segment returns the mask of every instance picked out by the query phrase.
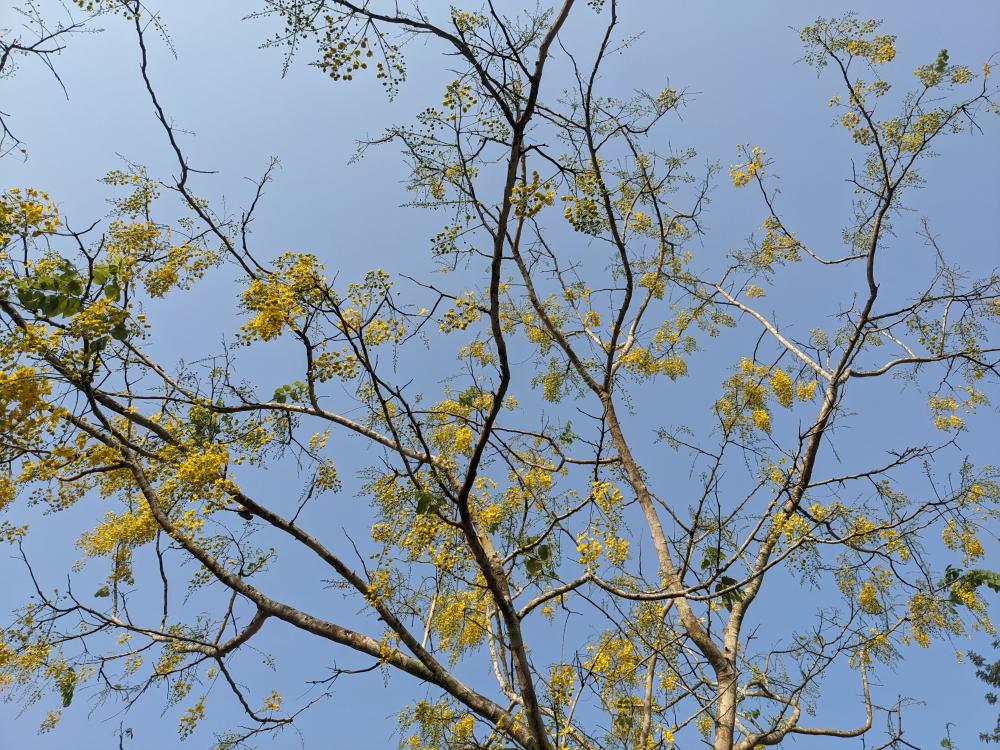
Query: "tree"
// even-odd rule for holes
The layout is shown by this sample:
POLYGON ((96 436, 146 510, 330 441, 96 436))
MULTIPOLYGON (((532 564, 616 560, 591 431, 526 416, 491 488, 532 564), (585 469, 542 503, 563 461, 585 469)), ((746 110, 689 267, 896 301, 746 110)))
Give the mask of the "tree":
MULTIPOLYGON (((974 652, 969 652, 969 660, 976 669, 976 676, 990 688, 1000 687, 1000 659, 989 663, 987 658, 974 652)), ((1000 742, 1000 716, 995 725, 990 731, 980 732, 979 739, 986 744, 1000 742)), ((985 694, 985 699, 990 706, 997 704, 997 695, 991 690, 985 694)), ((992 645, 994 649, 1000 648, 1000 641, 994 640, 992 645)))
POLYGON ((411 748, 758 748, 796 737, 874 737, 881 747, 903 747, 903 700, 875 693, 873 679, 911 648, 991 626, 979 589, 994 579, 974 565, 1000 495, 996 468, 953 457, 968 414, 985 406, 998 378, 1000 276, 968 277, 925 221, 918 231, 934 264, 925 283, 899 289, 913 235, 905 198, 922 183, 919 169, 952 132, 980 133, 980 117, 998 111, 988 63, 978 74, 941 53, 891 87, 896 38, 856 16, 818 20, 801 31, 806 60, 840 91, 829 101, 851 142, 853 200, 838 253, 829 238, 804 241, 781 206, 773 163, 760 146, 741 145, 736 165, 697 167, 693 150, 657 150, 688 93, 672 88, 623 96, 605 90, 601 71, 613 53, 628 54, 615 0, 504 14, 497 6, 401 11, 392 3, 354 4, 345 0, 267 0, 265 12, 281 18, 290 62, 315 42, 319 67, 338 82, 375 77, 391 96, 404 81, 406 44, 418 40, 439 49, 456 73, 440 101, 364 146, 398 144, 410 168, 413 204, 449 218, 430 243, 446 279, 432 284, 377 269, 346 286, 307 251, 264 257, 250 231, 274 172, 265 170, 244 209, 233 214, 207 200, 154 80, 156 17, 134 0, 102 0, 84 8, 133 26, 146 93, 176 163, 175 177, 157 176, 133 163, 104 176, 115 200, 108 220, 79 231, 39 186, 9 189, 0 203, 1 432, 4 465, 0 502, 10 511, 25 504, 89 519, 77 542, 84 559, 60 589, 38 575, 30 553, 48 518, 2 523, 0 535, 20 548, 36 591, 2 631, 0 689, 54 704, 46 730, 80 691, 129 705, 158 688, 183 710, 178 731, 186 739, 228 690, 245 712, 245 721, 216 737, 216 748, 237 748, 290 726, 344 675, 373 668, 433 692, 399 714, 404 742, 411 748), (238 339, 208 358, 169 363, 157 355, 156 311, 163 297, 193 293, 209 270, 240 282, 238 339), (256 638, 270 628, 341 664, 304 699, 294 701, 240 678, 256 638), (754 194, 765 219, 743 247, 729 254, 697 247, 717 181, 754 194), (927 435, 863 420, 861 394, 885 380, 893 400, 928 404, 927 435), (370 540, 343 538, 317 509, 350 475, 351 490, 370 503, 370 540), (833 670, 846 667, 857 675, 858 722, 828 725, 810 722, 833 670), (256 382, 247 351, 282 345, 296 352, 298 377, 270 393, 256 382), (824 305, 777 314, 760 303, 796 273, 824 280, 824 305), (679 427, 666 412, 654 443, 634 425, 638 401, 671 409, 703 399, 702 420, 679 427), (309 576, 318 563, 315 585, 335 590, 347 605, 289 601, 274 576, 309 576), (776 619, 765 610, 768 587, 801 581, 803 610, 776 619), (329 441, 348 435, 368 446, 369 466, 334 466, 329 441), (278 494, 260 489, 262 470, 283 470, 301 486, 278 494), (458 355, 458 371, 444 383, 422 375, 428 361, 458 355), (593 39, 586 50, 569 46, 564 25, 578 15, 593 39), (861 423, 871 448, 857 456, 843 430, 861 423), (649 458, 669 450, 691 467, 689 476, 649 458))

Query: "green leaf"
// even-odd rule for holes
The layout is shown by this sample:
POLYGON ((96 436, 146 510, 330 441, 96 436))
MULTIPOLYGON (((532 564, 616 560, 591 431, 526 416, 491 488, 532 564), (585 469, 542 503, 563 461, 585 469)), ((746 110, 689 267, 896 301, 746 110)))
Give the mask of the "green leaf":
POLYGON ((717 547, 710 547, 704 551, 700 564, 701 570, 714 569, 718 567, 722 556, 721 549, 717 547))
POLYGON ((40 307, 44 315, 49 316, 55 314, 58 309, 60 301, 60 298, 54 295, 50 296, 47 295, 42 297, 40 307))
POLYGON ((62 700, 63 707, 67 707, 71 704, 75 690, 76 680, 76 674, 74 670, 68 668, 59 680, 58 686, 62 700))
POLYGON ((938 54, 934 67, 935 72, 940 73, 944 73, 948 63, 949 58, 948 49, 942 49, 938 54))
MULTIPOLYGON (((544 576, 552 566, 553 562, 553 551, 551 545, 547 544, 541 544, 524 554, 524 561, 526 570, 529 576, 535 578, 544 576)), ((529 536, 522 542, 526 546, 533 544, 538 540, 538 536, 529 536)))
MULTIPOLYGON (((975 589, 985 585, 995 592, 1000 592, 1000 572, 984 569, 972 569, 965 571, 950 565, 946 568, 940 584, 945 587, 950 587, 960 583, 971 586, 975 589)), ((949 598, 953 605, 965 605, 953 591, 949 598)))
MULTIPOLYGON (((722 594, 721 598, 723 605, 727 610, 731 610, 735 603, 743 601, 745 594, 737 588, 722 594)), ((731 577, 721 576, 716 584, 715 591, 718 592, 736 585, 738 581, 731 577)))
POLYGON ((431 493, 423 489, 419 489, 416 494, 417 504, 417 514, 424 514, 439 512, 443 507, 446 500, 442 497, 431 493))
POLYGON ((991 570, 979 569, 974 569, 968 571, 963 578, 977 588, 982 585, 986 585, 995 592, 1000 592, 1000 573, 991 570))
POLYGON ((110 595, 110 591, 109 586, 105 585, 100 587, 96 592, 95 590, 94 596, 100 598, 107 597, 110 595))

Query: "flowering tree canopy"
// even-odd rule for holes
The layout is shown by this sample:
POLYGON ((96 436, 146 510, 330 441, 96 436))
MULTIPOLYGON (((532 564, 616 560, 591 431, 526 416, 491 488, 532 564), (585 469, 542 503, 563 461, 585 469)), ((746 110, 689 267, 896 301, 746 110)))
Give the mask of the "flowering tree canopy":
MULTIPOLYGON (((419 279, 383 267, 346 281, 325 253, 259 248, 250 227, 265 208, 274 165, 262 174, 241 210, 214 203, 199 192, 210 178, 193 167, 156 82, 160 19, 136 0, 80 1, 80 25, 48 26, 30 5, 33 37, 4 35, 0 71, 51 55, 96 16, 132 29, 146 101, 175 162, 172 176, 129 162, 102 177, 112 208, 108 217, 68 217, 67 201, 41 185, 7 186, 0 199, 0 538, 20 553, 34 592, 0 629, 0 692, 51 706, 49 730, 76 697, 130 705, 161 689, 178 711, 180 736, 222 749, 246 747, 286 729, 355 671, 380 670, 405 689, 428 686, 429 696, 398 706, 402 743, 413 750, 514 747, 535 750, 697 747, 749 750, 800 737, 863 738, 880 747, 903 747, 903 707, 888 667, 909 650, 991 626, 982 592, 1000 585, 984 561, 983 529, 997 517, 998 469, 959 457, 955 442, 996 394, 1000 360, 1000 276, 966 274, 962 255, 905 211, 933 149, 946 156, 953 133, 993 134, 997 105, 990 64, 967 67, 934 50, 915 72, 895 67, 897 39, 873 20, 821 18, 801 30, 805 61, 819 71, 818 97, 845 132, 845 173, 854 191, 838 237, 819 236, 783 209, 766 143, 740 145, 732 165, 700 164, 693 150, 668 146, 671 123, 692 98, 685 90, 615 91, 602 73, 611 56, 630 54, 616 0, 528 8, 324 0, 265 0, 261 16, 277 18, 289 66, 307 56, 339 86, 381 85, 391 97, 406 83, 408 50, 417 42, 436 52, 455 78, 421 113, 362 145, 402 150, 413 207, 434 211, 440 231, 417 242, 441 273, 419 279), (239 285, 230 302, 242 321, 217 351, 163 356, 156 312, 172 298, 197 294, 209 273, 239 285), (268 631, 302 643, 299 654, 337 665, 325 678, 293 693, 241 677, 268 631), (715 247, 703 224, 716 190, 736 190, 760 212, 759 225, 735 251, 715 247), (56 513, 77 519, 79 564, 60 576, 42 575, 35 557, 56 513), (864 417, 865 394, 887 380, 889 400, 926 413, 923 432, 864 417), (834 670, 850 671, 857 712, 831 724, 813 720, 834 670), (297 374, 274 390, 261 384, 247 358, 282 346, 297 374), (347 537, 325 509, 333 502, 365 510, 368 539, 347 537), (787 279, 809 277, 819 290, 814 309, 787 300, 787 279), (206 730, 215 703, 235 700, 243 714, 235 724, 206 730), (295 578, 315 587, 315 598, 290 597, 279 581, 295 578), (773 603, 800 589, 794 616, 775 616, 773 603), (931 260, 926 278, 898 272, 917 255, 931 260), (451 378, 427 375, 429 360, 454 362, 451 378), (262 480, 266 470, 283 472, 283 492, 262 480)), ((17 159, 21 140, 1 118, 4 157, 17 159)))

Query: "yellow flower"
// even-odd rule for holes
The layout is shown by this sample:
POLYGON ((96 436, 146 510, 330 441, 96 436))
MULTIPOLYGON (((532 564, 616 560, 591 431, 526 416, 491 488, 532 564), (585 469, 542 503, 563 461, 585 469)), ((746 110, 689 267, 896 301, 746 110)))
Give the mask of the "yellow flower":
POLYGON ((262 705, 262 711, 271 713, 279 711, 282 703, 282 696, 277 692, 272 690, 265 698, 262 705))
POLYGON ((775 369, 772 373, 770 379, 770 384, 776 399, 782 407, 790 407, 793 401, 793 386, 791 378, 781 369, 775 369))
POLYGON ((757 428, 765 432, 769 432, 771 427, 770 415, 766 409, 754 409, 751 414, 752 421, 757 428))
POLYGON ((535 216, 546 206, 550 206, 554 203, 555 191, 548 182, 541 183, 539 173, 534 170, 530 183, 519 182, 511 188, 510 202, 514 209, 516 216, 530 218, 535 216))
POLYGON ((204 705, 206 696, 202 696, 198 701, 187 709, 179 721, 178 732, 181 739, 187 739, 195 730, 198 724, 205 716, 205 709, 204 705))
POLYGON ((756 146, 749 149, 742 145, 738 150, 748 157, 746 161, 740 164, 729 166, 729 174, 734 186, 739 187, 745 186, 758 172, 762 172, 765 166, 763 160, 764 152, 761 148, 756 146))

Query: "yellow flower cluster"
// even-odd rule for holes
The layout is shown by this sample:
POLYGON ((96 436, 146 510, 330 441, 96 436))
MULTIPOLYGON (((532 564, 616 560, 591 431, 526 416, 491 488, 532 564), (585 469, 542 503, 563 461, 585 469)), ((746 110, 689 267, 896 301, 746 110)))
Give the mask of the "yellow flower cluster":
POLYGON ((649 289, 653 297, 657 299, 662 299, 665 292, 665 280, 662 273, 655 271, 649 271, 640 275, 636 285, 644 288, 649 289))
POLYGON ((446 748, 462 748, 474 746, 473 732, 475 724, 475 717, 468 713, 458 716, 456 711, 444 701, 433 703, 421 700, 411 708, 407 707, 399 716, 399 722, 402 729, 413 727, 416 731, 399 745, 410 750, 442 750, 446 748))
POLYGON ((276 712, 280 710, 282 703, 282 696, 277 692, 272 690, 265 698, 262 705, 262 711, 270 713, 276 712))
POLYGON ((651 216, 643 211, 634 211, 631 215, 631 225, 633 230, 639 233, 644 233, 650 229, 652 222, 651 216))
POLYGON ((464 181, 466 178, 470 179, 476 177, 479 171, 478 167, 474 165, 465 163, 455 163, 447 165, 443 170, 442 175, 447 182, 457 185, 464 181))
POLYGON ((152 542, 159 527, 147 504, 143 502, 137 511, 129 510, 119 514, 110 512, 105 515, 104 520, 91 530, 83 533, 76 544, 90 557, 113 557, 112 579, 132 582, 131 560, 133 548, 152 542))
POLYGON ((650 377, 660 373, 673 380, 687 374, 688 370, 686 361, 675 355, 657 356, 640 346, 633 346, 628 353, 620 359, 620 363, 628 371, 641 376, 650 377))
POLYGON ((783 512, 778 512, 773 519, 772 536, 782 536, 786 542, 793 543, 809 538, 813 528, 811 523, 803 517, 797 514, 786 514, 783 512))
POLYGON ((602 321, 601 316, 596 310, 588 310, 583 317, 583 322, 584 326, 590 329, 596 329, 600 327, 602 321))
POLYGON ((954 85, 961 85, 969 82, 976 77, 967 66, 938 66, 933 63, 916 68, 913 73, 927 89, 937 86, 946 81, 954 85))
POLYGON ((940 110, 934 110, 916 115, 911 121, 904 123, 901 118, 895 118, 882 123, 882 128, 886 135, 887 140, 898 144, 900 150, 904 152, 915 152, 923 148, 942 126, 944 119, 944 113, 940 110))
POLYGON ((549 674, 549 688, 552 698, 554 704, 564 706, 569 704, 574 688, 576 676, 575 670, 568 664, 555 664, 550 667, 549 674))
POLYGON ((533 466, 525 472, 522 477, 522 481, 526 489, 533 494, 546 492, 551 489, 554 483, 553 477, 551 471, 538 466, 533 466))
POLYGON ((373 318, 364 326, 362 334, 364 343, 368 346, 377 346, 388 341, 398 342, 406 335, 406 325, 400 320, 373 318))
POLYGON ((610 565, 617 567, 623 565, 629 557, 629 542, 617 534, 622 520, 623 495, 615 485, 606 481, 596 481, 591 484, 591 498, 601 512, 602 517, 576 536, 576 548, 580 564, 588 568, 594 567, 603 552, 610 565))
POLYGON ((243 294, 243 301, 246 308, 256 314, 242 327, 247 338, 257 338, 267 341, 277 337, 301 311, 296 301, 294 291, 286 285, 269 278, 265 280, 253 279, 243 294))
POLYGON ((533 170, 531 182, 518 182, 511 188, 510 203, 514 208, 515 216, 530 218, 536 216, 544 207, 553 205, 555 195, 555 191, 548 182, 541 182, 539 173, 533 170))
POLYGON ((475 300, 475 293, 471 291, 462 296, 456 297, 454 306, 446 310, 439 322, 439 330, 445 334, 455 330, 464 330, 472 323, 480 318, 481 314, 475 300))
POLYGON ((39 734, 44 734, 53 730, 61 719, 62 709, 61 707, 54 710, 50 710, 39 726, 39 734))
POLYGON ((958 409, 959 405, 955 398, 948 396, 945 397, 933 396, 929 398, 928 404, 931 411, 935 428, 943 431, 956 430, 960 430, 964 428, 964 420, 955 413, 958 409))
POLYGON ((995 502, 1000 500, 1000 485, 992 481, 985 480, 981 480, 971 484, 966 494, 966 501, 978 507, 975 509, 980 510, 980 506, 984 500, 991 500, 995 502))
POLYGON ((711 717, 708 713, 702 713, 695 722, 697 728, 700 734, 706 739, 710 736, 713 726, 713 721, 711 717))
POLYGON ((676 347, 687 353, 695 351, 697 344, 696 338, 686 333, 692 324, 696 322, 703 325, 705 321, 703 311, 698 308, 693 311, 681 308, 672 319, 666 319, 652 336, 652 344, 654 349, 659 350, 670 347, 676 347))
POLYGON ((602 549, 601 541, 587 531, 579 533, 576 539, 576 548, 580 564, 588 568, 593 567, 600 556, 602 549))
POLYGON ((108 230, 108 256, 115 260, 127 260, 126 269, 137 260, 151 261, 159 249, 161 241, 169 236, 169 232, 163 232, 153 221, 143 220, 129 222, 120 220, 115 220, 110 223, 108 230))
POLYGON ((496 361, 493 353, 485 342, 477 340, 468 345, 461 347, 457 355, 459 359, 464 359, 469 358, 475 360, 479 365, 484 366, 492 364, 496 361))
POLYGON ((13 499, 16 493, 15 488, 11 478, 5 475, 0 477, 0 511, 2 511, 13 499))
POLYGON ((196 729, 199 722, 205 718, 205 704, 206 696, 202 696, 197 702, 186 710, 179 720, 178 733, 182 740, 186 739, 193 734, 196 729))
MULTIPOLYGON (((42 641, 29 641, 21 631, 11 629, 11 634, 16 640, 12 645, 0 638, 0 689, 8 689, 13 685, 23 682, 32 675, 45 667, 53 648, 49 643, 42 641)), ((28 626, 32 623, 21 623, 28 626)))
POLYGON ((25 436, 39 428, 44 417, 42 413, 46 405, 44 400, 51 392, 51 383, 32 367, 21 365, 7 371, 0 370, 0 433, 10 437, 25 436))
POLYGON ((851 15, 831 20, 821 18, 801 30, 801 38, 811 49, 806 59, 818 65, 827 53, 846 53, 850 56, 863 58, 873 65, 885 64, 893 60, 896 54, 894 35, 876 34, 881 22, 875 20, 864 20, 851 15))
POLYGON ((943 528, 941 534, 943 543, 951 550, 961 550, 963 557, 963 564, 967 565, 985 555, 985 551, 976 533, 973 525, 967 521, 958 522, 954 519, 949 519, 943 528))
MULTIPOLYGON (((962 635, 965 630, 964 625, 947 599, 942 599, 927 592, 920 592, 911 597, 908 603, 908 619, 910 623, 910 636, 920 647, 925 648, 929 646, 931 636, 940 634, 956 636, 962 635)), ((972 601, 973 607, 979 600, 972 601)))
POLYGON ((765 233, 753 258, 754 264, 761 268, 769 268, 776 262, 794 262, 800 259, 799 249, 803 246, 794 236, 785 231, 780 222, 773 217, 767 217, 761 226, 765 233))
POLYGON ((617 567, 622 565, 627 561, 629 554, 629 542, 611 533, 605 533, 603 541, 605 555, 611 565, 617 567))
POLYGON ((242 326, 244 340, 248 342, 257 339, 267 341, 277 337, 304 312, 303 305, 320 302, 324 298, 325 280, 322 274, 322 266, 312 254, 288 252, 281 255, 274 263, 274 270, 266 275, 251 280, 242 296, 243 308, 255 315, 242 326))
POLYGON ((777 368, 772 373, 770 377, 770 385, 776 399, 780 405, 786 408, 790 407, 793 402, 793 383, 791 379, 784 370, 777 368))
POLYGON ((846 41, 845 48, 851 55, 865 57, 873 64, 884 64, 893 60, 896 53, 894 35, 875 35, 872 39, 855 38, 846 41))
MULTIPOLYGON (((374 52, 369 48, 367 37, 361 37, 358 41, 341 39, 327 45, 318 66, 334 80, 353 80, 353 74, 368 67, 367 58, 371 58, 374 52)), ((377 77, 383 77, 384 72, 381 63, 377 63, 377 77)), ((328 17, 327 21, 328 25, 333 21, 328 17)), ((328 32, 328 37, 335 36, 328 32)))
POLYGON ((755 146, 749 149, 745 146, 739 146, 738 151, 747 158, 743 163, 729 166, 729 174, 733 184, 736 187, 742 187, 749 183, 752 178, 759 172, 762 172, 765 166, 763 159, 764 155, 764 151, 759 147, 755 146))
POLYGON ((318 382, 325 382, 336 376, 343 380, 352 380, 360 373, 360 365, 356 356, 351 349, 345 348, 339 351, 322 352, 313 360, 310 371, 311 376, 318 382))
POLYGON ((131 192, 123 198, 114 198, 111 202, 120 214, 133 218, 147 214, 150 206, 160 195, 159 185, 148 177, 145 168, 138 165, 131 165, 128 172, 118 169, 109 170, 100 181, 106 185, 117 186, 126 186, 132 188, 131 192))
MULTIPOLYGON (((461 225, 456 224, 454 225, 448 225, 442 230, 436 233, 434 237, 431 241, 433 252, 438 255, 445 254, 456 251, 457 247, 456 241, 462 229, 461 225)), ((441 196, 443 199, 443 184, 441 187, 441 196)))
POLYGON ((73 316, 70 321, 69 329, 72 333, 81 337, 94 339, 106 335, 117 325, 121 324, 125 317, 125 312, 116 306, 113 301, 104 296, 100 296, 73 316))
POLYGON ((473 714, 466 713, 462 716, 453 722, 449 729, 451 736, 452 747, 473 747, 478 746, 472 741, 475 722, 475 718, 473 714))
POLYGON ((587 646, 587 650, 591 652, 591 656, 583 661, 582 667, 604 681, 607 685, 634 684, 638 678, 637 670, 641 660, 640 654, 629 638, 604 632, 596 645, 587 646))
POLYGON ((553 402, 557 402, 560 398, 562 394, 562 386, 565 381, 563 372, 551 369, 542 375, 541 380, 543 397, 546 401, 553 402))
POLYGON ((448 84, 442 102, 442 106, 447 110, 453 110, 449 117, 450 120, 455 120, 457 112, 467 113, 478 101, 472 92, 471 86, 456 80, 448 84))
POLYGON ((485 26, 487 22, 485 14, 478 14, 452 7, 451 12, 452 21, 457 31, 461 34, 466 34, 478 27, 485 26))
POLYGON ((762 381, 767 378, 769 371, 765 366, 757 365, 750 359, 744 358, 740 361, 739 371, 728 378, 723 385, 723 396, 716 401, 715 408, 725 430, 730 430, 735 427, 753 425, 766 432, 770 429, 770 415, 766 407, 768 392, 762 381))
POLYGON ((218 443, 212 443, 207 445, 199 445, 187 453, 182 460, 178 462, 174 468, 173 482, 181 483, 191 490, 196 494, 204 494, 208 493, 221 482, 225 467, 229 461, 228 448, 218 443))
POLYGON ((877 566, 872 571, 872 577, 863 583, 859 591, 858 602, 862 611, 871 614, 877 614, 883 612, 882 598, 891 586, 892 576, 890 572, 877 566))
POLYGON ((867 122, 863 125, 860 124, 860 116, 856 111, 851 110, 844 113, 839 119, 839 123, 846 129, 851 132, 852 137, 855 142, 863 146, 869 145, 873 141, 871 129, 868 127, 867 122))
POLYGON ((564 209, 564 218, 579 232, 596 235, 602 227, 596 200, 592 196, 584 195, 564 196, 560 199, 567 204, 564 209))
POLYGON ((882 611, 881 603, 878 597, 878 591, 874 584, 870 581, 866 581, 862 586, 859 593, 858 600, 862 611, 869 613, 878 613, 882 611))
POLYGON ((15 187, 0 195, 0 246, 7 244, 13 236, 30 237, 54 233, 58 229, 60 222, 57 209, 46 193, 30 187, 23 190, 15 187))
POLYGON ((809 401, 813 399, 818 382, 815 380, 810 381, 800 381, 796 387, 796 398, 801 401, 809 401))
POLYGON ((851 659, 851 664, 855 666, 866 666, 872 664, 874 659, 887 664, 894 654, 895 650, 888 634, 872 626, 869 630, 870 635, 851 659))
POLYGON ((121 546, 135 547, 150 542, 159 528, 148 505, 143 502, 137 511, 127 511, 121 514, 109 512, 105 514, 104 520, 93 529, 83 534, 78 541, 78 546, 89 556, 105 556, 115 551, 121 546))
POLYGON ((756 364, 748 358, 742 358, 738 372, 729 377, 723 384, 723 396, 716 401, 715 408, 725 429, 754 427, 764 432, 769 432, 771 428, 771 413, 768 407, 768 400, 772 393, 779 404, 787 408, 791 407, 793 391, 801 401, 812 398, 816 383, 801 384, 793 390, 793 380, 781 369, 771 370, 765 366, 756 364))
POLYGON ((891 528, 881 530, 880 535, 884 543, 883 549, 887 555, 896 554, 900 560, 905 561, 910 560, 910 550, 906 545, 904 540, 896 530, 891 528))
POLYGON ((481 645, 488 634, 488 607, 489 595, 485 589, 472 590, 443 595, 439 602, 433 625, 434 632, 438 635, 440 648, 450 653, 452 663, 456 663, 462 654, 481 645))
POLYGON ((677 105, 681 97, 678 91, 670 86, 661 90, 656 97, 656 104, 661 111, 665 111, 672 108, 677 105))
POLYGON ((613 484, 606 481, 594 481, 591 486, 591 495, 594 501, 605 515, 612 517, 617 517, 620 513, 623 500, 623 493, 613 484))
POLYGON ((156 298, 165 296, 173 288, 187 289, 195 281, 201 278, 208 269, 219 262, 220 257, 216 252, 195 246, 189 243, 183 243, 169 248, 162 261, 147 270, 143 276, 143 282, 150 296, 156 298))

